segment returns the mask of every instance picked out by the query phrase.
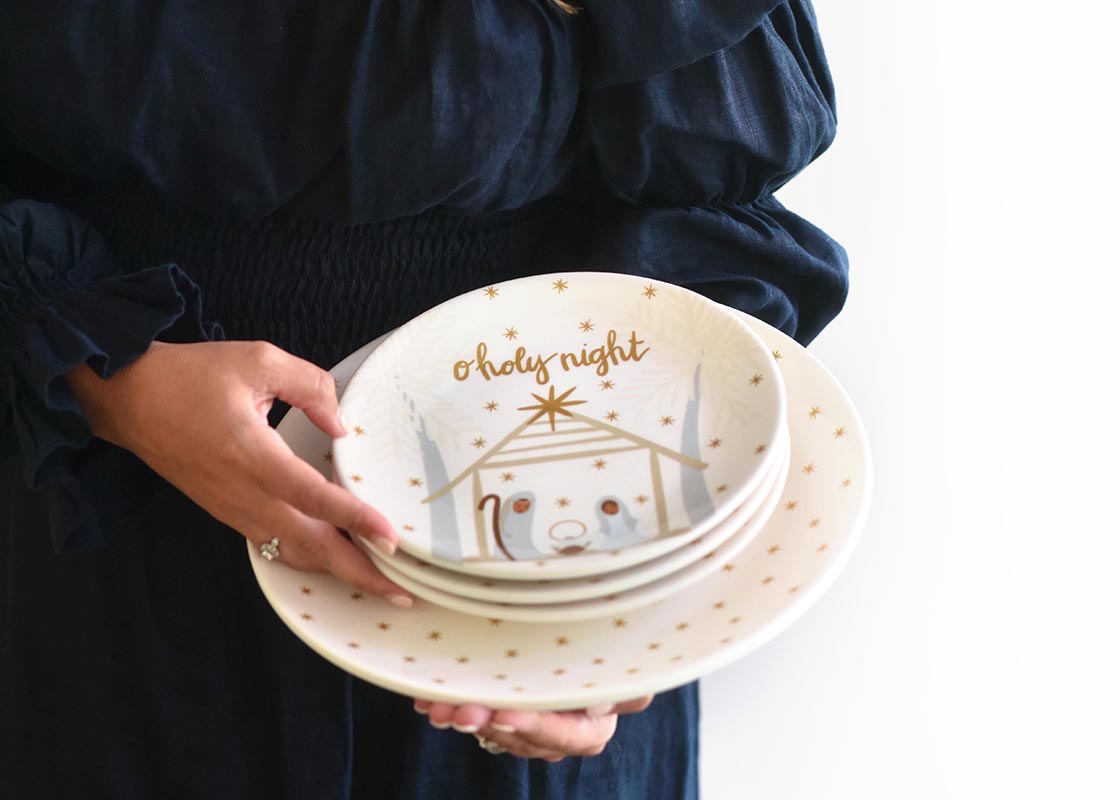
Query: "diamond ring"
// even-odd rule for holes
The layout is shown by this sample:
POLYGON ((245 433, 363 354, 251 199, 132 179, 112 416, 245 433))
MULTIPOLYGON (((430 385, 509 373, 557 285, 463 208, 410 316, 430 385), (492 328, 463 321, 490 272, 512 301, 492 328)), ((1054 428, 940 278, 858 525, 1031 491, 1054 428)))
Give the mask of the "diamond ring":
POLYGON ((271 561, 280 557, 280 542, 278 538, 273 538, 268 542, 262 543, 259 547, 260 553, 266 560, 271 561))
POLYGON ((479 747, 491 754, 499 754, 507 752, 504 748, 500 747, 497 743, 480 735, 476 734, 476 738, 478 741, 479 747))

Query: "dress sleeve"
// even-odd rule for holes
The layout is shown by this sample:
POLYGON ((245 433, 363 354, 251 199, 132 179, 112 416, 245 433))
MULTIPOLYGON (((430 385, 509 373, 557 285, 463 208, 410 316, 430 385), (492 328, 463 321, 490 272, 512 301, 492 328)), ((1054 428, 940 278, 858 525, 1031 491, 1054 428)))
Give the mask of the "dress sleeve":
POLYGON ((144 353, 154 339, 179 342, 213 339, 221 330, 202 321, 200 291, 187 275, 172 263, 126 274, 117 265, 100 236, 82 219, 56 206, 16 199, 0 188, 0 198, 9 200, 0 207, 0 456, 20 456, 29 486, 47 491, 55 550, 79 550, 97 546, 108 521, 125 513, 143 491, 129 478, 147 469, 129 453, 92 437, 88 423, 63 376, 84 362, 105 379, 144 353))
POLYGON ((834 137, 836 119, 832 85, 809 2, 790 2, 772 10, 737 42, 700 59, 639 82, 588 90, 584 110, 584 178, 597 201, 589 264, 653 277, 687 287, 767 321, 804 343, 810 341, 839 310, 847 293, 847 259, 844 250, 826 234, 782 206, 772 194, 826 149, 834 137))

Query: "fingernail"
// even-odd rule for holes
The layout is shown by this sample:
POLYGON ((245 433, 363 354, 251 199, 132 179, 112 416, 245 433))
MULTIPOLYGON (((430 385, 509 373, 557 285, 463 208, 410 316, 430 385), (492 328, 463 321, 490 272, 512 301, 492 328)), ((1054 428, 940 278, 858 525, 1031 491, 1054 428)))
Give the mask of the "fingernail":
POLYGON ((515 726, 496 722, 491 722, 490 727, 500 732, 509 733, 514 733, 516 730, 515 726))
POLYGON ((406 595, 400 594, 396 594, 388 597, 389 602, 396 607, 404 609, 411 608, 413 604, 412 598, 406 595))
POLYGON ((441 723, 436 721, 429 718, 430 724, 434 727, 442 730, 451 727, 451 723, 447 722, 441 723))
POLYGON ((427 715, 428 709, 422 708, 418 705, 414 704, 413 707, 415 712, 422 715, 427 715))
POLYGON ((610 713, 614 705, 609 703, 600 705, 593 706, 586 709, 586 715, 590 718, 595 718, 604 716, 610 713))
POLYGON ((462 725, 452 722, 451 727, 457 731, 464 733, 476 733, 479 729, 479 725, 462 725))
POLYGON ((384 537, 380 537, 373 540, 374 546, 387 556, 392 556, 396 550, 396 544, 384 537))
POLYGON ((343 437, 349 433, 350 427, 348 421, 343 413, 341 408, 339 408, 337 416, 339 424, 343 427, 343 437))

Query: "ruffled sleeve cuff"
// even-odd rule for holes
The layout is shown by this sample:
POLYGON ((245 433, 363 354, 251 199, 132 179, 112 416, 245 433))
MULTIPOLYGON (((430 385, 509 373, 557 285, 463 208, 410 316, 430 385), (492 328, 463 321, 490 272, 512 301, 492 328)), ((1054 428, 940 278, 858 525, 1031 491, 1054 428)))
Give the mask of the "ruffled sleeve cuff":
POLYGON ((4 449, 19 451, 30 487, 49 490, 54 542, 58 551, 95 547, 108 520, 126 512, 141 491, 124 477, 143 468, 132 455, 93 438, 88 423, 64 376, 83 362, 105 379, 144 353, 155 339, 174 342, 211 340, 221 334, 217 326, 202 321, 200 289, 177 266, 170 264, 126 274, 116 264, 102 239, 81 219, 55 206, 19 200, 0 207, 0 402, 0 428, 4 449))

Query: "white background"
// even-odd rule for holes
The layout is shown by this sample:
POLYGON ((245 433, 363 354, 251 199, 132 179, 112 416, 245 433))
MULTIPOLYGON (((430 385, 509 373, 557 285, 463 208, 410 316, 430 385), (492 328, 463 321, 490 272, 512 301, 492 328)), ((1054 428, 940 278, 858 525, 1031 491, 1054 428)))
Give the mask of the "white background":
POLYGON ((838 91, 840 132, 833 148, 781 193, 782 200, 847 246, 853 287, 845 310, 811 348, 844 383, 865 418, 875 459, 876 494, 862 542, 841 578, 817 606, 777 640, 703 682, 702 787, 704 800, 796 798, 1120 798, 1120 457, 1117 335, 1120 246, 1117 221, 1120 28, 1104 3, 1037 4, 1005 1, 818 0, 817 14, 838 91))

